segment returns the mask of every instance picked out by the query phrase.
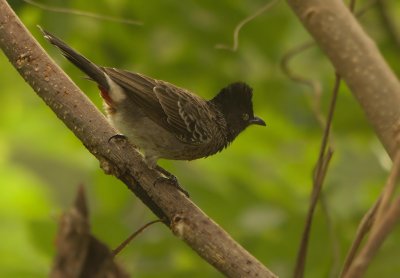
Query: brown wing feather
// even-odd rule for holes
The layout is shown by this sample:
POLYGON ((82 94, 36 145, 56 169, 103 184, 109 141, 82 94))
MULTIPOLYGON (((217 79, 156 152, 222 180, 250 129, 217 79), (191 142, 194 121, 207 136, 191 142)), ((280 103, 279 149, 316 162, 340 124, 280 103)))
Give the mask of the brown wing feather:
POLYGON ((140 74, 112 68, 102 68, 111 79, 128 92, 127 96, 135 102, 149 118, 166 129, 176 134, 177 138, 186 143, 193 144, 199 144, 208 142, 211 138, 206 127, 210 120, 210 115, 207 104, 205 101, 187 91, 172 84, 159 80, 155 80, 140 74))
POLYGON ((179 135, 178 138, 186 143, 195 144, 200 144, 209 142, 211 140, 211 136, 207 127, 210 123, 211 119, 209 118, 212 116, 209 110, 207 103, 202 99, 186 90, 177 87, 169 83, 162 81, 157 81, 157 85, 154 89, 155 94, 156 94, 167 116, 167 122, 177 130, 179 135))
POLYGON ((156 95, 154 94, 153 89, 156 85, 155 80, 144 76, 140 74, 122 70, 111 68, 103 68, 106 74, 115 82, 122 87, 128 92, 127 96, 140 106, 143 110, 162 118, 166 116, 160 104, 156 95))

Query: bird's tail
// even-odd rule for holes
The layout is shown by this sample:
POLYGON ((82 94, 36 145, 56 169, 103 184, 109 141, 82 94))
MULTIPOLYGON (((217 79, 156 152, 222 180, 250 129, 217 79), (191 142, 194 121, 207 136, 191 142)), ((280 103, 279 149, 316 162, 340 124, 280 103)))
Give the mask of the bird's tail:
POLYGON ((109 85, 107 81, 106 75, 102 69, 74 50, 61 40, 45 30, 40 27, 39 28, 42 32, 47 40, 61 50, 63 55, 71 62, 82 71, 90 77, 93 81, 97 82, 99 86, 107 90, 109 89, 109 85))

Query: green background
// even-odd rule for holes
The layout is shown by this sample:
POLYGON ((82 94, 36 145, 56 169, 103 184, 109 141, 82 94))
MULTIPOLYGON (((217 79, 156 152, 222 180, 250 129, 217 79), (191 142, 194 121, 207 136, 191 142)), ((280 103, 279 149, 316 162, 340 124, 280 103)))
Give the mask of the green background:
MULTIPOLYGON (((161 165, 176 175, 183 186, 190 192, 192 200, 248 250, 281 277, 289 277, 292 272, 309 201, 312 171, 318 156, 322 133, 311 108, 313 95, 309 88, 292 82, 280 70, 280 61, 288 50, 308 40, 309 36, 283 0, 241 30, 239 49, 235 52, 215 48, 215 44, 231 44, 234 28, 240 21, 264 5, 265 1, 176 1, 130 1, 126 0, 88 1, 49 1, 41 3, 143 21, 144 26, 135 26, 40 10, 21 1, 9 2, 28 28, 50 54, 101 110, 102 106, 97 88, 42 38, 35 25, 42 25, 98 64, 131 70, 184 87, 206 98, 211 98, 226 84, 240 80, 249 83, 254 89, 254 112, 266 121, 267 127, 254 126, 248 129, 226 150, 215 156, 191 162, 159 161, 161 165)), ((72 204, 78 185, 83 184, 88 194, 93 234, 113 248, 139 227, 156 217, 115 178, 104 174, 95 159, 22 79, 4 55, 0 55, 0 277, 45 277, 49 272, 55 252, 54 244, 58 217, 72 204)), ((378 196, 390 168, 390 161, 366 120, 358 104, 343 83, 340 91, 333 127, 335 151, 324 188, 324 197, 330 221, 319 205, 312 230, 306 277, 327 277, 341 265, 360 219, 378 196)), ((144 232, 118 256, 118 260, 128 272, 137 277, 223 277, 160 223, 144 232)), ((320 82, 323 89, 321 109, 326 114, 334 78, 333 69, 322 53, 315 47, 295 58, 291 63, 293 70, 320 82)), ((390 277, 400 272, 398 242, 400 236, 398 228, 387 240, 369 268, 367 277, 390 277)), ((377 11, 373 7, 360 21, 396 71, 400 70, 399 54, 389 37, 377 11)), ((391 13, 400 12, 400 3, 392 3, 391 13)))

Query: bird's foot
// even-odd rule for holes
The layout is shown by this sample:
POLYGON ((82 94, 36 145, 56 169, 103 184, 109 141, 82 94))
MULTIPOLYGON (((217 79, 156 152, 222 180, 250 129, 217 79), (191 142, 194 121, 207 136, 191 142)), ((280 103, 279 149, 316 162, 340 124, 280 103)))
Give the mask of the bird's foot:
POLYGON ((126 136, 122 134, 116 134, 112 136, 108 139, 109 144, 111 141, 118 140, 127 140, 127 136, 126 136))
POLYGON ((164 169, 158 166, 157 165, 155 169, 163 175, 164 176, 160 176, 154 181, 153 185, 155 185, 160 182, 164 182, 163 181, 173 186, 180 191, 188 198, 190 198, 189 193, 182 187, 180 185, 177 178, 172 174, 164 169))

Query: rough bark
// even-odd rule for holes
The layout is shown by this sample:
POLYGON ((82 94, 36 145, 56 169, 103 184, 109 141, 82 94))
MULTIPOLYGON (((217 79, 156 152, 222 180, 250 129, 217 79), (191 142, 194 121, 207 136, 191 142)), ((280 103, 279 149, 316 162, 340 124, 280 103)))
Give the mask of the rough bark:
POLYGON ((230 277, 277 277, 234 240, 220 227, 206 215, 191 201, 173 187, 164 183, 153 184, 158 177, 158 173, 149 169, 136 149, 131 145, 123 141, 114 140, 107 142, 116 132, 109 124, 105 118, 79 89, 49 57, 20 21, 5 0, 0 0, 0 47, 11 62, 25 80, 64 123, 82 142, 86 147, 99 161, 104 171, 115 176, 125 183, 127 187, 139 197, 149 208, 169 226, 175 235, 184 241, 203 258, 221 272, 230 277))

